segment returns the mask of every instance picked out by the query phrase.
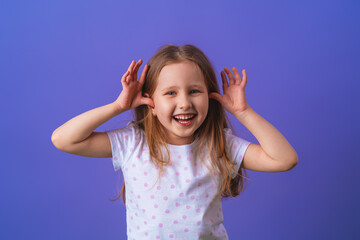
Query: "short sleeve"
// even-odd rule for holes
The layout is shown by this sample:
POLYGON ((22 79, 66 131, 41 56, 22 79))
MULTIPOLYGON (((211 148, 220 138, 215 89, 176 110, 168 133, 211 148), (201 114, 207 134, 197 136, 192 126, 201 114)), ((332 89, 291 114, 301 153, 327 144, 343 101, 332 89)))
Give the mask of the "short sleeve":
POLYGON ((113 166, 115 171, 122 169, 127 160, 130 158, 130 153, 133 152, 128 150, 135 148, 136 142, 135 142, 138 138, 135 132, 135 128, 131 122, 129 122, 126 127, 118 129, 107 131, 106 132, 109 138, 111 143, 112 155, 112 160, 113 166))
POLYGON ((223 130, 225 135, 226 141, 226 152, 230 160, 232 160, 235 164, 236 162, 235 171, 237 171, 233 173, 231 177, 234 178, 239 170, 240 167, 243 160, 243 158, 248 147, 251 143, 251 142, 237 136, 233 135, 231 129, 227 128, 223 130))

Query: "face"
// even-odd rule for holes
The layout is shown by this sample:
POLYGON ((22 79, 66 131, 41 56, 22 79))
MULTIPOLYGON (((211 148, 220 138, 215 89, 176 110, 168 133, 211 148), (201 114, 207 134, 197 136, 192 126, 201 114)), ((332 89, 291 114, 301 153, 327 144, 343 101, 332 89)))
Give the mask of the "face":
POLYGON ((194 133, 201 125, 207 116, 209 103, 208 92, 205 83, 204 77, 200 69, 195 63, 188 61, 184 61, 179 63, 174 63, 164 66, 160 73, 157 82, 157 86, 152 97, 155 105, 154 110, 156 116, 161 124, 165 129, 167 133, 167 143, 174 145, 179 145, 190 144, 194 139, 194 133))

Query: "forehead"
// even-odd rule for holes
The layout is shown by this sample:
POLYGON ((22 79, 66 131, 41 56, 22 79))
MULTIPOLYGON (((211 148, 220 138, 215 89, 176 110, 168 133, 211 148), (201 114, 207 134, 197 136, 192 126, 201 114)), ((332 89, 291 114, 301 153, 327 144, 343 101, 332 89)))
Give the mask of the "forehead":
POLYGON ((195 63, 188 61, 181 61, 183 62, 172 63, 167 65, 163 67, 159 74, 157 81, 157 88, 165 88, 173 86, 179 86, 191 84, 201 85, 206 87, 204 76, 202 72, 199 67, 195 63))

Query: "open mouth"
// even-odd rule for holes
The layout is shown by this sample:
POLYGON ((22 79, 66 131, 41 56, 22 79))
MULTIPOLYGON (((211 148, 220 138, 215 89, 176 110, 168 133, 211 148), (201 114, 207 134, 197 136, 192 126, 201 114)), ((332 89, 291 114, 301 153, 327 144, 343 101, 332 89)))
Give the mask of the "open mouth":
POLYGON ((173 116, 173 120, 174 118, 180 125, 185 126, 190 125, 192 123, 196 116, 196 114, 185 114, 183 115, 179 115, 173 116))

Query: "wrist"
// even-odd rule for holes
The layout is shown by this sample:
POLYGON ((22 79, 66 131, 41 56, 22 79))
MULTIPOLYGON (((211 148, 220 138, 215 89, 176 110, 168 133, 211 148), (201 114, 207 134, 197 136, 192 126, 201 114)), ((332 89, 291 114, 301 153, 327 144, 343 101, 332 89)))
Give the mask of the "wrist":
POLYGON ((233 112, 235 113, 233 114, 236 118, 240 120, 245 119, 248 114, 252 111, 254 110, 249 106, 244 110, 240 111, 233 112))
POLYGON ((111 106, 115 115, 118 115, 128 110, 126 109, 121 106, 115 101, 115 102, 110 103, 111 106))

